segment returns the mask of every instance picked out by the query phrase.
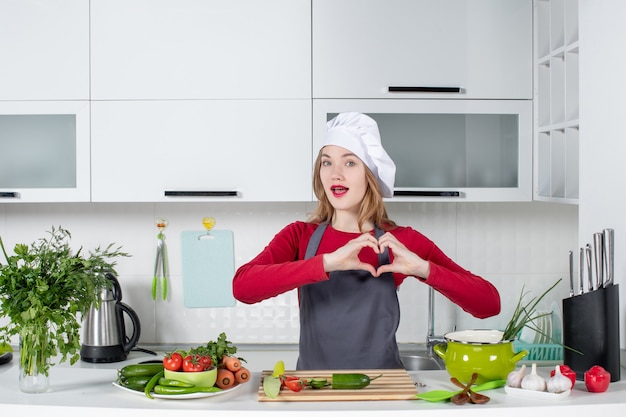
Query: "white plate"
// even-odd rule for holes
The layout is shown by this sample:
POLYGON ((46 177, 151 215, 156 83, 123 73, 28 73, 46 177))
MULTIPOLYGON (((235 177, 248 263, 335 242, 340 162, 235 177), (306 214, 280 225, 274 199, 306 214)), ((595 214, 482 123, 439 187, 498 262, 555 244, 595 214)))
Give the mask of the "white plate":
MULTIPOLYGON (((231 388, 216 392, 202 392, 186 394, 174 395, 168 395, 158 394, 152 393, 154 398, 169 399, 179 400, 192 399, 204 398, 216 396, 224 394, 229 393, 241 387, 241 383, 231 388)), ((145 396, 145 392, 130 389, 121 385, 116 382, 113 382, 112 385, 125 391, 138 395, 145 396)))
POLYGON ((537 391, 525 389, 517 388, 513 388, 505 384, 505 393, 525 398, 529 398, 547 400, 561 400, 571 395, 571 389, 561 393, 552 393, 545 391, 537 391))

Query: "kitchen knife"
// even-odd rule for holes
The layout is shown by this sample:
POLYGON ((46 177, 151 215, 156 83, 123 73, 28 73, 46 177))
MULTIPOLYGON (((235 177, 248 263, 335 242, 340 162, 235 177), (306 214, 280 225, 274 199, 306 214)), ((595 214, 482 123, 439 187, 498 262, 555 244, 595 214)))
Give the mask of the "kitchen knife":
POLYGON ((579 253, 579 284, 578 295, 583 294, 584 290, 583 284, 584 282, 585 257, 585 250, 584 248, 580 248, 579 253))
POLYGON ((596 281, 594 286, 594 290, 599 288, 603 285, 604 275, 604 266, 603 255, 604 251, 603 244, 603 233, 593 233, 594 252, 594 256, 596 272, 596 281))
POLYGON ((604 281, 603 286, 606 287, 613 284, 614 274, 614 229, 603 229, 604 251, 604 258, 605 264, 606 278, 604 281))
POLYGON ((593 286, 592 259, 592 251, 591 246, 590 244, 586 244, 586 256, 588 287, 588 292, 592 291, 593 290, 593 286))
POLYGON ((572 297, 574 296, 574 252, 570 251, 569 250, 568 256, 569 254, 569 296, 572 297))
POLYGON ((569 272, 570 288, 570 292, 569 296, 572 297, 574 294, 574 281, 573 260, 573 251, 570 250, 568 254, 569 256, 569 272))

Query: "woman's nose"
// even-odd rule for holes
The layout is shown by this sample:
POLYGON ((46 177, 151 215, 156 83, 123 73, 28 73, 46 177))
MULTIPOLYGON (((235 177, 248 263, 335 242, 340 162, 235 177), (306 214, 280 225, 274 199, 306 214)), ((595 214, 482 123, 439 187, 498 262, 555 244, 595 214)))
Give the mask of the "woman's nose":
POLYGON ((343 176, 341 167, 337 166, 334 166, 333 168, 331 177, 334 179, 341 179, 343 176))

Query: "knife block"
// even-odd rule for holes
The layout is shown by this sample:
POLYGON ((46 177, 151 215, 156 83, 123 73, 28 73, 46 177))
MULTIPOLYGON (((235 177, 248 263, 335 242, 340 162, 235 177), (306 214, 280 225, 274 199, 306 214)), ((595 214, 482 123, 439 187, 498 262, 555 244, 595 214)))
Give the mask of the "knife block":
POLYGON ((608 287, 563 299, 563 329, 564 363, 576 372, 577 380, 584 380, 584 372, 595 365, 600 365, 610 373, 612 382, 620 381, 619 291, 618 285, 609 285, 608 287), (583 354, 570 350, 574 349, 583 354))

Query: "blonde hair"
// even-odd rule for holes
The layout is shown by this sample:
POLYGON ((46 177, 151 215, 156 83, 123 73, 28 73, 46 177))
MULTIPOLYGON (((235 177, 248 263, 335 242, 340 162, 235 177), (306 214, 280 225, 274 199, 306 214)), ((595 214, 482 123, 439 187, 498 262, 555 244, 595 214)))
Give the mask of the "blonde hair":
MULTIPOLYGON (((389 218, 387 212, 378 183, 376 178, 369 168, 365 166, 366 179, 368 184, 365 194, 360 206, 358 220, 359 229, 363 232, 362 228, 364 223, 368 221, 372 222, 380 228, 386 231, 396 227, 396 223, 389 218)), ((316 223, 331 222, 336 211, 328 199, 321 181, 320 174, 322 149, 321 148, 314 165, 313 180, 313 189, 318 201, 318 207, 309 215, 308 223, 316 223)))

